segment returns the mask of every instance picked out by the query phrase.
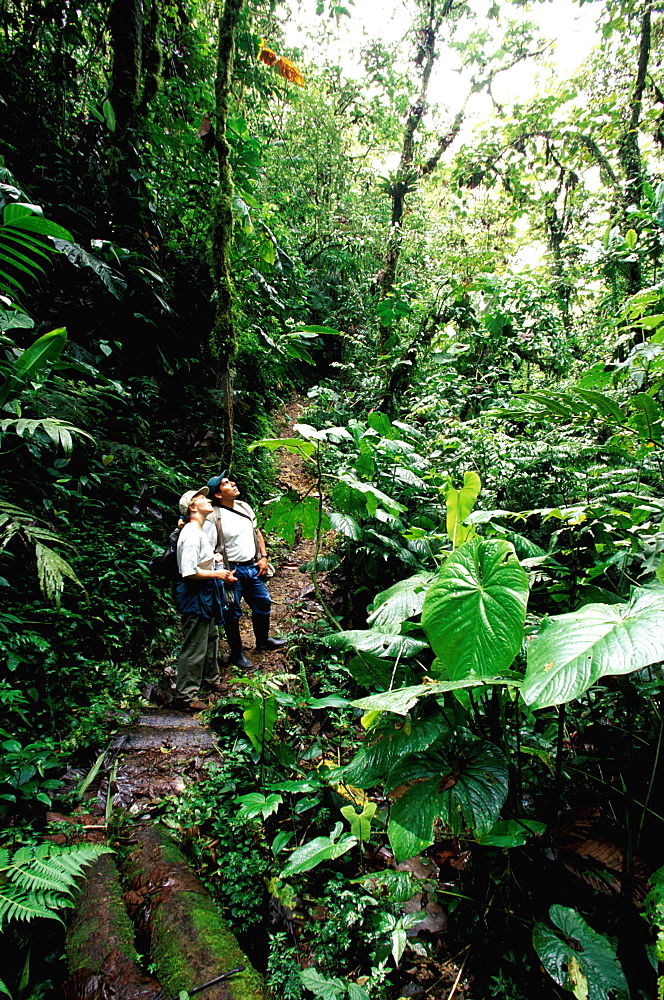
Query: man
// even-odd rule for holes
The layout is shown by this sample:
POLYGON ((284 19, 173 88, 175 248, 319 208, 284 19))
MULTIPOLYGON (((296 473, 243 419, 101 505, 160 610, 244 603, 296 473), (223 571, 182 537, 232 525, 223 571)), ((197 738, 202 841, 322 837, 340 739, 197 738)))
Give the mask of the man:
POLYGON ((214 565, 214 550, 203 530, 206 519, 213 509, 208 497, 208 488, 189 490, 179 499, 179 511, 184 524, 180 531, 177 544, 177 556, 180 578, 175 587, 175 600, 181 619, 183 640, 178 658, 176 693, 173 707, 179 710, 197 712, 209 707, 199 697, 200 688, 218 692, 222 690, 217 664, 218 636, 217 624, 223 622, 223 610, 218 581, 224 581, 229 587, 236 584, 235 574, 223 567, 214 565))
POLYGON ((269 638, 271 601, 265 582, 268 572, 268 562, 264 537, 257 527, 254 511, 248 504, 238 499, 240 491, 225 471, 209 480, 207 486, 215 507, 206 520, 204 530, 216 553, 224 558, 237 580, 225 588, 233 594, 234 600, 229 602, 224 614, 224 626, 230 649, 230 662, 240 667, 249 668, 252 664, 243 651, 239 630, 242 596, 251 608, 253 628, 256 640, 256 651, 271 651, 284 648, 286 641, 269 638))

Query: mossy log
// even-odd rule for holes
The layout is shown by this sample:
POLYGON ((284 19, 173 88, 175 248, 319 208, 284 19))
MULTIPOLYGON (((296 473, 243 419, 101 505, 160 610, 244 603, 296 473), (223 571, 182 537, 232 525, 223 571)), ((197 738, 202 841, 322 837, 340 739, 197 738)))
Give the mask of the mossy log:
POLYGON ((207 988, 202 995, 205 1000, 265 1000, 266 992, 262 978, 251 966, 207 891, 179 849, 162 828, 151 827, 136 831, 137 844, 123 866, 123 875, 128 886, 127 897, 142 947, 149 953, 157 975, 170 995, 176 997, 181 990, 190 991, 241 965, 246 969, 233 978, 207 988))
POLYGON ((134 929, 126 910, 124 897, 113 858, 106 853, 91 865, 76 902, 74 916, 69 925, 66 937, 66 955, 70 976, 63 985, 63 994, 66 1000, 106 1000, 109 996, 126 1000, 166 1000, 166 996, 157 980, 143 974, 139 967, 139 956, 134 945, 134 929))

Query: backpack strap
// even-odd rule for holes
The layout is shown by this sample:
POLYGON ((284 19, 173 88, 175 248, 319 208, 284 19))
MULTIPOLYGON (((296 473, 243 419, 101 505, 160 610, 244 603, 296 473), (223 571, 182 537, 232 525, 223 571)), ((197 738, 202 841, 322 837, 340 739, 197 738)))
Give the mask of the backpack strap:
MULTIPOLYGON (((217 528, 217 550, 222 552, 224 560, 225 567, 228 568, 228 562, 221 524, 221 506, 214 508, 214 518, 217 528)), ((236 514, 244 519, 249 520, 252 526, 255 548, 255 559, 257 562, 261 558, 260 553, 260 544, 253 518, 248 514, 234 507, 224 507, 224 509, 236 514)), ((237 505, 243 502, 236 501, 237 505)))
POLYGON ((229 568, 229 564, 223 532, 221 524, 221 515, 219 507, 215 507, 213 513, 213 520, 216 526, 217 540, 215 551, 221 553, 225 570, 229 568))

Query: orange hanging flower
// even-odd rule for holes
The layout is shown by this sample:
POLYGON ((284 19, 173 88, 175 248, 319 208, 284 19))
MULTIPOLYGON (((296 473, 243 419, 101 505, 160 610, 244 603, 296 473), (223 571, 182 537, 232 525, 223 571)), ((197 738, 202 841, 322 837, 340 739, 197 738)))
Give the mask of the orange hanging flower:
POLYGON ((289 60, 282 56, 277 59, 276 67, 281 76, 287 80, 302 87, 306 84, 304 78, 296 66, 289 60))
POLYGON ((274 51, 262 44, 261 44, 258 55, 258 59, 266 64, 266 65, 271 66, 277 62, 279 57, 277 55, 274 51))
POLYGON ((274 66, 283 78, 302 87, 306 84, 303 76, 297 67, 289 60, 285 57, 279 56, 262 42, 261 43, 258 54, 258 59, 268 66, 274 66))

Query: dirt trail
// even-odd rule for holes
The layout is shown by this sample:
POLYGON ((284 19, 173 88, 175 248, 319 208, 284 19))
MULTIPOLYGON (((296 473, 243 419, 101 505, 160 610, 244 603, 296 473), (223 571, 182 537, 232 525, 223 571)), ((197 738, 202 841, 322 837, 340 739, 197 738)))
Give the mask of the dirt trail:
MULTIPOLYGON (((269 585, 273 606, 273 631, 285 637, 302 626, 321 616, 322 610, 315 600, 310 574, 299 573, 299 567, 314 557, 314 539, 303 539, 298 542, 285 560, 281 562, 269 585)), ((302 458, 283 449, 275 453, 279 471, 278 486, 284 491, 293 490, 301 495, 313 492, 315 488, 315 481, 302 458)), ((283 408, 283 419, 277 426, 278 436, 284 438, 294 437, 293 426, 301 420, 304 407, 301 400, 296 399, 283 408)), ((286 657, 276 654, 255 654, 249 653, 253 663, 259 662, 264 673, 287 668, 286 657)), ((253 643, 253 636, 248 618, 242 619, 244 643, 250 648, 253 643)), ((324 574, 319 574, 319 579, 324 582, 324 574)))

